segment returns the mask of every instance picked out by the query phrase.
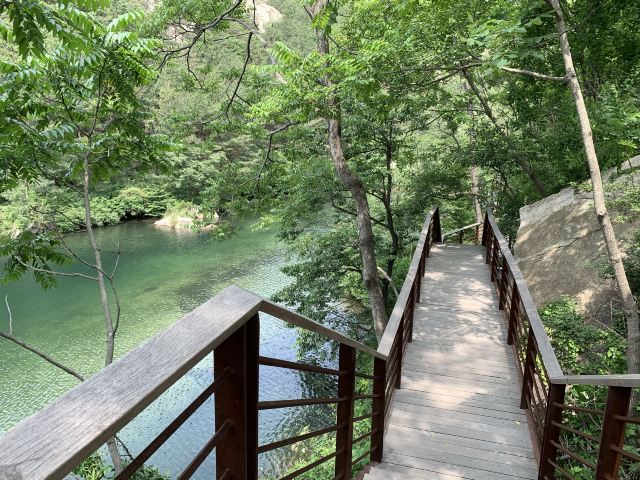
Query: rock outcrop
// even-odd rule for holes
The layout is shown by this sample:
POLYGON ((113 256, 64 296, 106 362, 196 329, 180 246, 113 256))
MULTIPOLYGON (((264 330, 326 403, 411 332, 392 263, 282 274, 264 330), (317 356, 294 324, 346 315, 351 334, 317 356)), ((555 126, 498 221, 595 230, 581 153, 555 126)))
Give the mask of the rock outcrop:
MULTIPOLYGON (((534 300, 539 307, 564 295, 577 299, 580 308, 588 317, 610 325, 612 309, 621 307, 614 280, 606 274, 608 263, 605 246, 593 206, 593 197, 590 192, 567 188, 558 193, 520 209, 520 224, 514 249, 514 253, 534 300)), ((620 171, 612 170, 605 173, 607 195, 610 199, 616 197, 616 193, 626 182, 634 182, 640 186, 640 173, 637 169, 640 165, 640 155, 626 162, 620 171)), ((614 221, 614 226, 622 251, 626 251, 635 234, 640 228, 640 219, 624 223, 614 221)), ((614 208, 610 213, 615 220, 617 213, 614 208)))
POLYGON ((246 0, 246 7, 250 15, 254 17, 256 26, 257 26, 260 33, 264 33, 268 25, 272 23, 277 22, 282 18, 282 13, 274 7, 262 0, 246 0))

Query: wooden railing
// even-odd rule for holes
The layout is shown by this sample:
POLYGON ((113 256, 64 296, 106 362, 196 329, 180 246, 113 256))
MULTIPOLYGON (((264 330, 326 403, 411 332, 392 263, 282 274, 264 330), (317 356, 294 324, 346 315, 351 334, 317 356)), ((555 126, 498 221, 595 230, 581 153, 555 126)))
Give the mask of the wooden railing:
POLYGON ((206 356, 213 354, 213 381, 139 453, 128 462, 116 480, 130 479, 186 421, 210 398, 214 398, 215 426, 209 439, 177 478, 189 480, 215 449, 217 479, 257 479, 259 455, 322 435, 335 435, 335 447, 331 453, 312 460, 306 465, 281 477, 286 480, 295 478, 329 461, 334 459, 334 479, 351 479, 353 467, 362 462, 380 461, 382 457, 385 419, 393 392, 400 385, 402 358, 413 331, 413 309, 419 298, 421 281, 432 241, 439 241, 441 235, 438 209, 434 207, 425 221, 408 274, 377 351, 292 311, 232 285, 168 328, 96 374, 43 409, 20 423, 0 437, 0 478, 27 480, 62 479, 86 458, 101 447, 206 356), (259 339, 261 313, 273 316, 293 325, 313 332, 336 344, 339 356, 337 369, 262 356, 259 339), (308 405, 336 405, 336 422, 328 427, 265 444, 259 444, 259 411, 308 405), (313 373, 337 379, 337 388, 334 396, 263 401, 259 399, 260 365, 313 373), (358 371, 356 353, 372 359, 372 371, 358 371), (359 416, 353 416, 357 402, 365 402, 359 416), (357 391, 356 384, 369 383, 363 391, 357 391))
POLYGON ((189 405, 116 476, 117 480, 128 479, 213 395, 215 408, 215 428, 210 438, 177 478, 189 479, 215 449, 217 479, 258 479, 258 455, 324 434, 335 433, 335 451, 281 478, 294 478, 331 459, 335 459, 335 478, 351 478, 352 465, 365 459, 379 460, 382 448, 386 356, 331 329, 244 290, 231 286, 167 329, 90 378, 0 437, 0 479, 5 474, 20 480, 62 479, 75 467, 112 437, 206 356, 213 353, 213 382, 189 405), (339 368, 330 368, 260 356, 259 337, 261 311, 321 335, 329 342, 337 342, 339 350, 339 368), (258 412, 264 410, 286 408, 304 405, 336 405, 337 417, 334 425, 290 438, 262 445, 258 441, 258 412), (329 397, 261 401, 258 397, 259 385, 259 369, 261 365, 325 375, 337 379, 337 393, 329 397), (374 374, 357 371, 356 352, 374 358, 374 374), (354 418, 354 404, 368 400, 372 406, 370 413, 354 418), (353 439, 354 424, 367 420, 371 426, 369 431, 353 439), (370 392, 359 392, 355 390, 356 377, 371 383, 370 392), (352 460, 353 445, 370 442, 364 454, 352 460))
POLYGON ((504 313, 508 330, 507 343, 513 346, 522 387, 521 408, 526 409, 537 455, 539 459, 539 480, 552 480, 556 478, 610 480, 621 478, 635 478, 630 472, 635 468, 630 464, 640 462, 638 432, 631 427, 640 424, 640 418, 629 411, 633 388, 640 388, 640 375, 616 375, 572 376, 564 375, 520 270, 490 210, 484 222, 482 245, 486 246, 486 258, 499 300, 499 306, 504 313), (602 405, 584 403, 580 396, 572 394, 577 386, 588 386, 595 391, 602 389, 606 390, 606 402, 602 405), (625 443, 625 433, 634 444, 625 443), (599 434, 587 433, 585 429, 596 430, 599 434))
POLYGON ((425 266, 433 243, 441 241, 441 229, 439 209, 435 206, 427 216, 417 243, 415 251, 409 269, 384 333, 379 343, 377 352, 387 358, 385 394, 385 419, 389 410, 394 390, 401 387, 402 363, 407 343, 412 342, 413 328, 413 319, 415 304, 420 301, 421 282, 424 276, 425 266))

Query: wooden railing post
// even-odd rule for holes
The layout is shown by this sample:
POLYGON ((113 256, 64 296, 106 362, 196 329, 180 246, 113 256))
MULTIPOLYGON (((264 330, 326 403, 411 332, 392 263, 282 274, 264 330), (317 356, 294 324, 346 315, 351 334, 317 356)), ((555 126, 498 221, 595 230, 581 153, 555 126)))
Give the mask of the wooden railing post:
POLYGON ((371 448, 373 449, 370 455, 370 461, 375 462, 382 462, 385 419, 386 400, 385 397, 386 375, 387 362, 379 358, 374 358, 374 371, 373 392, 374 398, 372 404, 372 412, 374 415, 372 418, 372 429, 371 448))
POLYGON ((408 315, 408 320, 409 324, 407 330, 408 330, 407 341, 409 343, 411 343, 413 339, 413 332, 414 314, 416 302, 416 296, 419 295, 419 289, 415 287, 417 287, 416 283, 414 283, 414 287, 412 292, 409 298, 409 303, 410 307, 408 315))
POLYGON ((442 241, 442 232, 441 225, 439 208, 436 208, 435 212, 434 212, 432 221, 433 223, 433 241, 437 243, 442 241))
POLYGON ((490 267, 491 275, 491 282, 494 282, 496 279, 496 272, 498 264, 498 259, 500 248, 499 250, 499 245, 498 241, 494 235, 492 243, 492 250, 490 267))
POLYGON ((545 419, 544 430, 540 455, 539 475, 538 480, 553 480, 555 477, 555 466, 557 451, 556 443, 559 444, 560 428, 554 424, 560 424, 562 420, 562 409, 555 406, 557 404, 563 404, 564 402, 566 385, 562 384, 550 384, 545 419))
POLYGON ((517 285, 513 282, 511 298, 509 310, 509 318, 507 340, 507 345, 513 345, 515 341, 516 332, 519 313, 519 300, 520 302, 517 285))
POLYGON ((531 373, 535 368, 535 336, 531 327, 529 325, 529 330, 526 347, 525 359, 523 367, 522 389, 520 407, 522 409, 527 409, 528 407, 527 397, 531 397, 531 389, 532 385, 535 380, 532 377, 531 373))
POLYGON ((230 429, 222 442, 217 446, 216 457, 216 479, 226 474, 235 479, 257 480, 258 476, 257 450, 258 446, 258 376, 259 336, 259 319, 257 314, 214 350, 214 375, 217 379, 228 367, 233 372, 227 380, 221 384, 215 396, 215 421, 216 431, 220 430, 226 421, 230 421, 230 429))
POLYGON ((489 230, 489 217, 488 212, 486 212, 482 228, 481 235, 481 245, 486 246, 487 242, 487 238, 489 230))
POLYGON ((401 389, 402 362, 404 353, 404 325, 406 313, 406 309, 402 317, 399 326, 397 333, 398 339, 398 347, 397 345, 398 353, 398 358, 396 362, 396 367, 397 375, 395 381, 395 389, 401 389))
POLYGON ((426 260, 426 257, 423 251, 419 264, 416 281, 417 283, 417 292, 416 303, 420 303, 421 299, 421 289, 422 279, 424 276, 426 260))
POLYGON ((485 263, 488 264, 490 263, 493 246, 493 237, 492 232, 490 228, 489 229, 488 227, 487 232, 485 239, 486 250, 485 263))
POLYGON ((351 479, 352 457, 353 425, 353 419, 355 388, 356 352, 354 348, 340 343, 339 354, 339 371, 341 372, 338 382, 338 398, 346 400, 338 403, 337 412, 337 425, 344 424, 343 428, 339 429, 336 434, 336 452, 339 452, 336 457, 335 464, 335 476, 339 477, 341 474, 343 479, 351 479))
POLYGON ((621 454, 613 448, 622 449, 624 442, 625 428, 626 422, 621 417, 627 416, 629 410, 631 395, 631 388, 627 387, 609 387, 608 391, 599 450, 596 472, 596 480, 618 479, 621 458, 621 454))

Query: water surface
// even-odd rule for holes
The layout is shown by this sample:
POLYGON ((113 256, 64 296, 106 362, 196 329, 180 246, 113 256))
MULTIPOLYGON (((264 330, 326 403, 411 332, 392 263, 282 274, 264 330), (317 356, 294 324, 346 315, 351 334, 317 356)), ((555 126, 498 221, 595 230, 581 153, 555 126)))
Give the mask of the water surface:
MULTIPOLYGON (((118 248, 120 255, 116 278, 123 313, 117 339, 116 355, 120 356, 163 329, 229 285, 234 284, 268 297, 290 281, 280 270, 285 262, 283 247, 271 231, 253 231, 248 221, 241 224, 237 234, 225 241, 216 240, 209 235, 154 227, 151 222, 137 221, 97 230, 97 237, 102 246, 106 271, 113 269, 118 248)), ((14 334, 88 377, 104 365, 104 329, 97 285, 87 279, 59 277, 59 287, 44 292, 29 276, 20 281, 0 288, 2 300, 7 295, 12 313, 14 334)), ((77 380, 7 341, 0 341, 0 433, 38 410, 77 384, 77 380)), ((210 383, 212 359, 207 357, 123 431, 120 435, 135 455, 194 398, 210 383)), ((209 401, 194 416, 152 459, 161 470, 175 475, 181 471, 213 434, 213 405, 209 401)), ((261 354, 288 359, 296 359, 295 330, 285 327, 279 320, 264 318, 261 323, 261 354)), ((298 373, 274 368, 261 368, 261 398, 293 398, 308 390, 298 373)), ((308 417, 290 409, 286 411, 270 411, 260 415, 260 442, 280 438, 309 421, 308 417)), ((263 472, 281 470, 291 458, 291 451, 261 457, 263 472)), ((67 244, 84 258, 91 259, 86 233, 67 235, 67 244)), ((210 478, 213 462, 210 458, 195 478, 210 478)), ((8 315, 4 309, 0 315, 0 328, 8 330, 8 315)), ((77 264, 63 267, 65 271, 88 271, 77 264)))

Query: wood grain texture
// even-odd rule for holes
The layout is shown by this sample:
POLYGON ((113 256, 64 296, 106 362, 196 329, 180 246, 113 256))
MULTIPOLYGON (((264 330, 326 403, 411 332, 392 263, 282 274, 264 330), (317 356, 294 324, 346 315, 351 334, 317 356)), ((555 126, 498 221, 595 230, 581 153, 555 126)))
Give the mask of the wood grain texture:
POLYGON ((364 353, 383 360, 387 360, 387 355, 373 349, 347 336, 329 328, 298 313, 268 300, 264 300, 262 304, 261 311, 278 318, 288 323, 322 335, 328 339, 333 340, 341 344, 349 346, 364 353))

